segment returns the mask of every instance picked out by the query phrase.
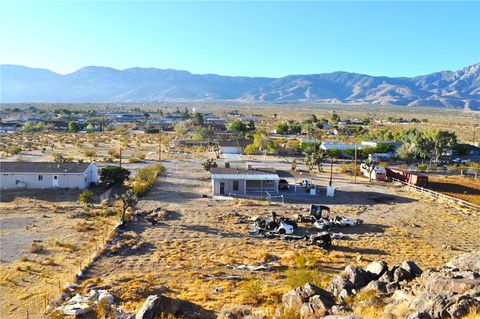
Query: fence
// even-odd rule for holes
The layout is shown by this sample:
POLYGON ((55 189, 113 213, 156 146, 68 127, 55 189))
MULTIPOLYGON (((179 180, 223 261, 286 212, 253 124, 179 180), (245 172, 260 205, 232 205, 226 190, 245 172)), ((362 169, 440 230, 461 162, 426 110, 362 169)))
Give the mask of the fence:
POLYGON ((265 200, 271 203, 279 203, 284 204, 284 196, 282 195, 272 195, 269 193, 265 191, 265 192, 261 193, 258 195, 246 195, 234 193, 229 193, 228 197, 235 198, 247 199, 258 200, 265 200))
POLYGON ((421 187, 416 186, 394 178, 391 178, 392 181, 400 183, 403 187, 407 187, 411 190, 412 189, 418 192, 423 195, 443 200, 468 208, 472 209, 475 211, 480 212, 480 205, 478 205, 447 195, 437 192, 421 187))

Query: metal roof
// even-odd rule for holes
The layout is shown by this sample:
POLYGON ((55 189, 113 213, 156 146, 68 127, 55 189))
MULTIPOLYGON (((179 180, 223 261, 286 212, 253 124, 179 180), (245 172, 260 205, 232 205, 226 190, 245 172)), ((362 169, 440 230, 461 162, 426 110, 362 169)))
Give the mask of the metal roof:
POLYGON ((0 172, 3 173, 52 173, 67 174, 65 173, 75 174, 84 173, 87 169, 90 163, 80 163, 68 162, 64 163, 50 162, 0 162, 0 172))
POLYGON ((261 168, 254 169, 226 168, 211 168, 211 178, 219 180, 228 180, 232 179, 245 180, 278 180, 280 179, 275 169, 261 168))

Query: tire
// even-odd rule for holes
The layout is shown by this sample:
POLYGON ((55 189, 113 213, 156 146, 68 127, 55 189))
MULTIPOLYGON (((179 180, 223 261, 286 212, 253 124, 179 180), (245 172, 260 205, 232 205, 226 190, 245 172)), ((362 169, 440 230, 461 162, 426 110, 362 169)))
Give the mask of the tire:
POLYGON ((286 230, 282 228, 283 229, 279 229, 278 233, 284 235, 286 234, 286 230))

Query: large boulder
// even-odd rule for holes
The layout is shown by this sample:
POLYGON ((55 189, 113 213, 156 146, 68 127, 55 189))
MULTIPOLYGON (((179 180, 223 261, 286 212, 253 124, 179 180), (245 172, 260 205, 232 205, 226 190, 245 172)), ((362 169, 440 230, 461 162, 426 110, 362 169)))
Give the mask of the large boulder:
POLYGON ((419 266, 414 262, 410 260, 406 260, 401 264, 400 268, 407 270, 413 277, 419 277, 423 272, 419 266))
POLYGON ((369 263, 366 268, 365 270, 370 273, 371 277, 375 280, 381 277, 384 273, 388 271, 388 264, 384 261, 374 261, 370 263, 369 263))
POLYGON ((447 263, 446 266, 451 268, 455 268, 462 271, 471 271, 473 272, 480 273, 480 251, 476 251, 478 252, 473 252, 454 257, 454 258, 447 263))
POLYGON ((171 298, 166 297, 161 295, 150 295, 146 300, 142 306, 140 310, 136 315, 135 319, 152 319, 157 318, 161 316, 175 315, 181 306, 181 301, 177 299, 171 298))
POLYGON ((449 294, 447 293, 463 294, 471 290, 480 288, 480 278, 474 278, 473 276, 469 276, 465 278, 459 275, 445 273, 443 272, 435 272, 431 271, 426 273, 422 276, 422 283, 425 290, 430 293, 435 294, 449 294))
POLYGON ((365 270, 359 267, 351 266, 346 266, 344 272, 345 275, 348 280, 353 284, 354 288, 358 289, 363 287, 367 285, 371 280, 372 279, 369 273, 365 270))
POLYGON ((373 280, 375 281, 371 281, 368 285, 361 289, 364 290, 372 290, 378 293, 386 293, 387 291, 387 287, 386 283, 378 280, 373 280))
POLYGON ((328 293, 322 289, 312 284, 308 283, 303 286, 294 289, 284 294, 282 298, 283 306, 285 310, 296 309, 299 311, 303 304, 309 301, 312 296, 328 293))
POLYGON ((339 297, 343 291, 343 295, 351 295, 354 288, 353 284, 348 279, 343 276, 339 275, 335 275, 332 279, 329 286, 329 289, 335 297, 339 297))
POLYGON ((454 319, 461 318, 471 311, 476 311, 480 312, 480 300, 477 299, 469 295, 445 294, 432 294, 425 292, 418 295, 409 307, 413 310, 430 315, 431 318, 452 318, 454 319))
POLYGON ((330 313, 331 307, 335 304, 333 299, 331 295, 324 291, 321 294, 311 297, 308 302, 303 304, 300 311, 301 318, 306 319, 313 319, 317 318, 322 317, 330 313))

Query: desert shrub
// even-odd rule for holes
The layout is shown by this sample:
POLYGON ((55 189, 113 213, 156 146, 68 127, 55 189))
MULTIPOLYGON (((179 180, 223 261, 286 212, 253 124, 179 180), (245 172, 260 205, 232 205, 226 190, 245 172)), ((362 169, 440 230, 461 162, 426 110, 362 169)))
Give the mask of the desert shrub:
POLYGON ((426 171, 428 166, 426 165, 428 164, 420 163, 422 164, 418 164, 418 170, 424 172, 422 171, 426 171))
POLYGON ((137 173, 135 177, 132 182, 132 190, 140 196, 143 196, 147 194, 149 190, 155 183, 157 179, 158 175, 164 172, 164 167, 158 163, 151 166, 140 169, 137 173))
POLYGON ((93 193, 90 191, 88 190, 84 190, 79 196, 79 201, 84 204, 89 203, 92 201, 93 193))
POLYGON ((83 152, 86 157, 92 158, 96 157, 97 154, 95 150, 84 150, 83 152))
POLYGON ((262 289, 260 281, 255 279, 250 279, 252 280, 245 281, 241 283, 241 293, 242 299, 244 303, 253 304, 257 304, 261 301, 262 297, 261 298, 262 289))
POLYGON ((41 244, 34 242, 33 241, 29 250, 30 253, 38 254, 43 252, 44 250, 43 244, 42 246, 41 244))
POLYGON ((109 151, 107 152, 109 156, 113 158, 118 159, 120 158, 120 153, 119 151, 114 149, 109 149, 111 150, 107 150, 109 151))

